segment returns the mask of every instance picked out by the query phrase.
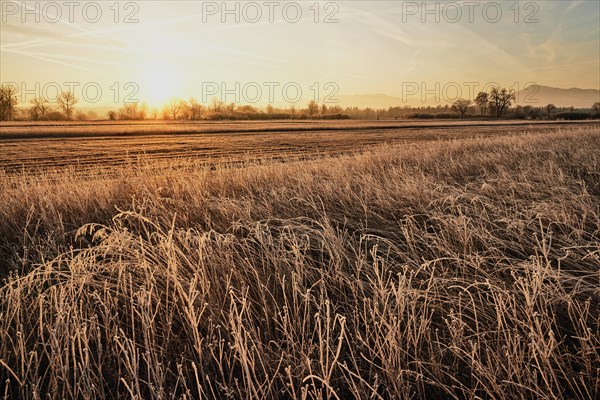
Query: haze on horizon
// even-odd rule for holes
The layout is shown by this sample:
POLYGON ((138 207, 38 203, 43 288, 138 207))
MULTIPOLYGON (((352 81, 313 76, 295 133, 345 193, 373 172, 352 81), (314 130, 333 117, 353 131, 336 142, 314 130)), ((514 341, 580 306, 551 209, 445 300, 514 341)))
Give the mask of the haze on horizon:
MULTIPOLYGON (((30 13, 24 15, 20 2, 2 0, 2 16, 0 42, 1 82, 17 82, 31 89, 37 84, 76 82, 81 86, 93 81, 102 88, 102 96, 94 106, 114 104, 114 84, 118 83, 120 104, 126 82, 135 82, 139 87, 138 99, 156 107, 172 96, 182 98, 199 97, 206 83, 225 83, 228 88, 255 82, 265 90, 258 104, 268 103, 266 82, 277 83, 274 104, 282 104, 281 86, 293 81, 303 89, 303 100, 311 97, 312 85, 316 82, 323 98, 326 83, 335 82, 341 95, 379 93, 400 97, 407 81, 434 89, 435 83, 484 84, 492 82, 520 90, 529 82, 555 87, 600 89, 600 26, 600 3, 596 1, 466 2, 439 2, 439 10, 429 1, 429 14, 422 9, 422 2, 384 1, 299 2, 303 16, 295 23, 296 8, 283 1, 270 8, 261 1, 256 2, 261 13, 257 20, 256 9, 245 9, 246 2, 227 2, 229 13, 221 9, 223 2, 161 1, 120 2, 117 15, 110 2, 102 2, 102 15, 97 22, 89 22, 83 16, 84 1, 74 9, 71 23, 67 7, 62 7, 60 19, 52 8, 39 7, 39 22, 35 22, 36 2, 25 2, 30 13), (501 4, 502 16, 495 23, 495 9, 489 3, 501 4), (127 15, 139 22, 125 23, 127 15), (456 8, 461 10, 462 16, 457 18, 456 8), (478 4, 469 10, 468 3, 478 4)), ((231 103, 235 96, 223 99, 231 103)), ((93 17, 95 9, 86 14, 93 17)))

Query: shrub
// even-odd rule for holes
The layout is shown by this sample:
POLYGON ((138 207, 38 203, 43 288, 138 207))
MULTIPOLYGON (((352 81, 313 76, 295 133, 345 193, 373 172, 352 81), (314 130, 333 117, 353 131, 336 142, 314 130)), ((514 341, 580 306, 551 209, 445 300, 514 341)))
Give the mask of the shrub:
POLYGON ((422 113, 409 113, 411 114, 407 114, 402 118, 409 119, 435 119, 435 115, 434 114, 422 113))
POLYGON ((591 114, 583 112, 563 112, 555 115, 555 119, 560 120, 585 120, 590 118, 591 114))
POLYGON ((437 113, 439 114, 435 114, 435 119, 460 119, 460 115, 459 115, 455 113, 437 113))

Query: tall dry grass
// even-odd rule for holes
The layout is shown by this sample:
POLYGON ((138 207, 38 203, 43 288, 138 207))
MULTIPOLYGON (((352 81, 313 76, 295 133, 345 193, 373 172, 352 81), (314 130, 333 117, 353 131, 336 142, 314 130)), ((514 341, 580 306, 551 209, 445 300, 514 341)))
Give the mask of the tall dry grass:
POLYGON ((268 163, 213 171, 186 166, 166 168, 146 165, 113 174, 81 177, 77 175, 3 176, 0 182, 0 227, 3 285, 0 289, 0 396, 7 398, 198 398, 401 399, 405 398, 582 399, 600 398, 600 129, 595 127, 547 134, 379 148, 354 156, 284 164, 268 163))

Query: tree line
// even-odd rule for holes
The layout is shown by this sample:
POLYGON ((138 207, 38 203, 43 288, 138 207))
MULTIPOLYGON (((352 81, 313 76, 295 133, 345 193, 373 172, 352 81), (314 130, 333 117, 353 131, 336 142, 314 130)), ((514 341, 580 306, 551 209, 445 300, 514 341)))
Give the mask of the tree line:
MULTIPOLYGON (((460 118, 464 118, 471 113, 471 115, 475 115, 474 108, 478 111, 480 117, 485 117, 489 115, 490 117, 501 118, 511 109, 512 102, 515 101, 515 93, 503 88, 492 88, 490 92, 479 92, 474 100, 458 99, 451 106, 451 110, 460 116, 460 118)), ((542 117, 549 119, 579 119, 596 118, 600 117, 600 102, 597 102, 591 106, 591 113, 581 112, 575 112, 574 106, 557 113, 558 108, 551 103, 541 107, 536 107, 529 105, 523 106, 519 105, 512 110, 512 118, 522 119, 523 118, 536 119, 542 117)))
MULTIPOLYGON (((504 88, 496 87, 487 92, 481 92, 472 100, 458 99, 450 105, 431 107, 390 107, 386 109, 361 108, 322 104, 311 101, 303 108, 296 108, 295 104, 287 108, 277 108, 270 104, 263 110, 254 106, 231 103, 227 104, 216 97, 208 104, 203 104, 192 98, 186 100, 171 98, 162 109, 150 108, 144 103, 125 103, 119 109, 109 111, 106 116, 110 120, 137 120, 154 119, 177 120, 258 120, 281 119, 384 119, 415 118, 422 119, 445 118, 498 118, 535 119, 539 118, 556 119, 577 119, 600 118, 600 101, 593 104, 590 111, 576 111, 573 107, 559 108, 552 104, 536 107, 530 105, 511 107, 515 99, 515 93, 504 88)), ((40 95, 29 101, 29 107, 23 110, 17 109, 18 101, 16 88, 3 84, 0 88, 0 120, 26 119, 31 120, 71 120, 98 119, 98 115, 93 112, 83 113, 75 109, 79 99, 70 91, 62 92, 54 103, 40 95)))
MULTIPOLYGON (((71 91, 60 92, 60 94, 54 103, 42 96, 37 96, 29 101, 30 107, 25 110, 25 115, 23 119, 36 120, 72 120, 75 115, 75 106, 79 101, 71 91)), ((11 120, 16 119, 20 110, 17 108, 18 102, 17 89, 10 85, 0 85, 0 120, 11 120)))
POLYGON ((108 111, 107 116, 109 120, 136 120, 153 119, 176 120, 256 120, 279 119, 342 119, 350 117, 344 115, 342 107, 334 105, 330 106, 324 104, 320 105, 314 101, 309 102, 305 108, 298 108, 294 105, 288 108, 279 108, 269 104, 263 109, 254 106, 231 103, 226 103, 217 98, 213 98, 209 104, 202 104, 194 98, 186 100, 171 98, 161 110, 148 108, 146 104, 131 103, 125 104, 117 110, 108 111))

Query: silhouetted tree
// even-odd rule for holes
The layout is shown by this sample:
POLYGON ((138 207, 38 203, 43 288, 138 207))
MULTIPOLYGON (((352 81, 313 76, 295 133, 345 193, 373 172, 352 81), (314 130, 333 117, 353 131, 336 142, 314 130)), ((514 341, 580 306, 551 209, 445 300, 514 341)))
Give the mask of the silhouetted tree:
POLYGON ((530 105, 528 105, 522 108, 526 116, 534 120, 539 116, 539 111, 540 113, 541 109, 534 107, 530 105))
POLYGON ((78 100, 75 96, 70 90, 66 92, 62 92, 60 96, 58 97, 57 102, 63 111, 67 120, 71 120, 72 118, 75 104, 77 104, 78 100))
POLYGON ((2 85, 0 88, 0 120, 12 120, 14 117, 16 112, 15 108, 18 103, 17 90, 16 88, 10 85, 2 85))
POLYGON ((190 115, 190 119, 195 120, 200 119, 201 115, 202 117, 203 106, 199 104, 195 98, 190 98, 188 102, 188 104, 190 115))
POLYGON ((491 90, 489 97, 490 107, 495 113, 496 117, 500 118, 506 110, 510 107, 511 103, 515 98, 514 92, 508 90, 504 88, 500 89, 499 87, 491 90))
POLYGON ((313 100, 312 99, 308 105, 308 116, 311 117, 318 115, 319 109, 319 105, 313 100))
POLYGON ((597 103, 593 104, 592 109, 594 113, 596 116, 600 116, 600 102, 595 102, 597 103))
POLYGON ((107 114, 108 119, 112 121, 116 120, 117 118, 117 114, 116 112, 111 110, 107 114))
POLYGON ((482 116, 486 116, 489 100, 489 96, 488 94, 484 92, 479 92, 474 101, 475 103, 478 107, 482 116))
POLYGON ((35 121, 39 120, 39 114, 36 108, 34 107, 32 107, 28 110, 29 114, 29 119, 35 121))
POLYGON ((232 102, 226 108, 227 114, 231 116, 235 113, 236 104, 232 102))
POLYGON ((452 107, 451 107, 453 111, 457 112, 463 119, 465 115, 466 115, 472 102, 470 100, 462 99, 458 99, 453 103, 452 107))
POLYGON ((119 109, 119 118, 122 120, 141 120, 145 119, 147 112, 145 105, 138 105, 138 103, 125 103, 122 108, 119 109))
POLYGON ((169 116, 174 120, 176 120, 179 114, 183 109, 184 108, 184 104, 182 101, 175 98, 171 98, 168 103, 167 106, 167 111, 169 116))
POLYGON ((32 116, 34 116, 36 120, 38 119, 45 120, 48 112, 50 111, 50 102, 42 96, 33 98, 30 102, 32 105, 31 112, 32 116))
POLYGON ((340 114, 344 111, 342 109, 339 105, 329 106, 328 110, 330 114, 340 114))
POLYGON ((215 97, 212 100, 212 110, 214 113, 218 113, 221 112, 221 109, 224 103, 224 102, 219 99, 215 97))
POLYGON ((545 108, 547 114, 547 118, 550 119, 553 111, 556 110, 556 106, 553 104, 548 104, 545 108))

